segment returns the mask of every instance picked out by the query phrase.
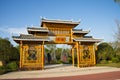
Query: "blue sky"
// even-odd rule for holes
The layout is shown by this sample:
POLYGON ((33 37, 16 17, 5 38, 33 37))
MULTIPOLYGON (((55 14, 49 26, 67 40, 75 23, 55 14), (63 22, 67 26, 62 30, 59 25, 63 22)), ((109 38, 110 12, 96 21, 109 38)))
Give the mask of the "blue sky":
POLYGON ((71 20, 76 21, 81 21, 80 25, 79 25, 75 28, 79 28, 85 30, 90 30, 90 32, 88 35, 92 36, 95 38, 105 39, 103 41, 107 42, 114 41, 114 37, 113 36, 117 29, 116 25, 115 20, 120 20, 120 5, 119 5, 112 0, 0 0, 0 37, 4 38, 7 37, 11 40, 13 44, 15 44, 11 37, 12 35, 16 35, 22 33, 28 34, 27 33, 26 27, 29 26, 39 26, 40 24, 40 22, 41 16, 46 18, 49 19, 71 20))

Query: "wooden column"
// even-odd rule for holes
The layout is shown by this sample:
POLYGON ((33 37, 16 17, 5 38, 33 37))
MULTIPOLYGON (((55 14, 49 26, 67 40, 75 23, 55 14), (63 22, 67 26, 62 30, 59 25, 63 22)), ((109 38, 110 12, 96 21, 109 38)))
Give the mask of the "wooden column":
POLYGON ((81 54, 80 49, 80 44, 82 43, 78 42, 78 53, 79 65, 78 67, 80 67, 80 62, 81 56, 80 52, 81 54))
POLYGON ((70 42, 72 42, 73 32, 72 34, 72 30, 71 28, 70 35, 70 42))
POLYGON ((43 40, 42 47, 42 69, 44 69, 44 42, 43 40))
POLYGON ((23 53, 22 48, 22 41, 20 41, 20 60, 19 67, 22 68, 22 51, 23 53))
POLYGON ((74 48, 72 46, 72 64, 74 68, 74 48))
POLYGON ((77 41, 76 46, 77 58, 77 66, 80 67, 80 60, 78 48, 78 42, 77 41))
POLYGON ((43 70, 44 68, 44 41, 43 43, 43 70))
POLYGON ((96 60, 95 51, 95 46, 93 44, 93 54, 94 62, 94 66, 96 64, 96 60))

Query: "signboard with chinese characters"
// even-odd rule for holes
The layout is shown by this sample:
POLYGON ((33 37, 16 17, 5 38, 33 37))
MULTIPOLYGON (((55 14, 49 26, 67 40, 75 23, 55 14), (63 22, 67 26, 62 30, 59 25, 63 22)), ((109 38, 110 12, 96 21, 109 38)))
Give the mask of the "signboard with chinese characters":
POLYGON ((57 42, 66 42, 66 38, 64 37, 56 37, 55 40, 57 42))

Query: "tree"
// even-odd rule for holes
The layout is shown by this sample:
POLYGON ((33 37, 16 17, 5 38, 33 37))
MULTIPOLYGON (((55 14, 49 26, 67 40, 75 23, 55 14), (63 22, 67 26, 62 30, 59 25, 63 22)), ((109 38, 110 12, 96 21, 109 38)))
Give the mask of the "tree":
POLYGON ((120 0, 114 0, 114 2, 118 3, 120 6, 120 0))
POLYGON ((120 62, 120 21, 116 20, 117 30, 114 37, 115 37, 115 42, 112 44, 115 52, 115 56, 119 59, 120 62))
POLYGON ((56 49, 56 45, 54 44, 49 44, 45 45, 45 51, 46 55, 48 53, 50 53, 52 61, 55 62, 56 62, 56 55, 55 51, 56 49))
POLYGON ((115 54, 114 55, 114 50, 113 50, 112 46, 107 43, 102 43, 98 45, 98 50, 96 51, 96 55, 97 63, 101 63, 99 62, 104 61, 112 60, 112 58, 115 54))
POLYGON ((61 48, 57 48, 56 51, 56 55, 57 61, 60 60, 61 60, 61 54, 63 49, 61 48))
POLYGON ((116 41, 120 43, 120 21, 116 20, 117 30, 117 32, 115 34, 116 41))
POLYGON ((18 61, 19 59, 19 53, 18 49, 15 48, 17 47, 13 47, 13 46, 7 38, 4 39, 0 38, 0 60, 5 62, 8 63, 11 61, 18 61))

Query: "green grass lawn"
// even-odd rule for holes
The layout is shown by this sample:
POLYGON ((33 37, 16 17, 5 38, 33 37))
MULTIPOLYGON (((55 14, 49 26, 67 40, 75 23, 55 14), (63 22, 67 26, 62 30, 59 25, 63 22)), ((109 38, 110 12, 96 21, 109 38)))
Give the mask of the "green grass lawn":
POLYGON ((120 63, 107 63, 105 64, 96 64, 96 66, 104 66, 115 67, 120 68, 120 63))

